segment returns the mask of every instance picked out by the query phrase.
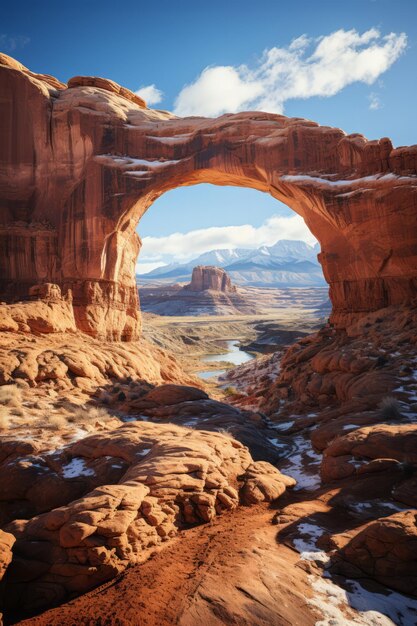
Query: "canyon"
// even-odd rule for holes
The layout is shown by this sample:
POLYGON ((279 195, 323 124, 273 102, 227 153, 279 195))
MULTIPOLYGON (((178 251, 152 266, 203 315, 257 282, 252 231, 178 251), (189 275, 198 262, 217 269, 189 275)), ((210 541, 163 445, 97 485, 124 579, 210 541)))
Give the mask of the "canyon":
MULTIPOLYGON (((149 109, 141 98, 109 79, 77 76, 64 83, 51 76, 32 72, 11 57, 0 55, 1 116, 0 173, 1 268, 0 291, 0 594, 5 624, 159 624, 308 624, 334 623, 407 626, 417 622, 417 423, 417 248, 415 231, 417 146, 394 148, 388 138, 373 141, 303 119, 258 112, 227 114, 215 119, 193 117, 181 119, 168 112, 149 109), (134 271, 141 244, 135 228, 157 197, 173 188, 202 182, 252 187, 280 199, 301 215, 320 244, 319 261, 330 290, 331 318, 301 333, 279 325, 249 329, 246 339, 258 353, 262 344, 274 345, 271 352, 228 371, 217 396, 186 366, 193 339, 183 320, 174 334, 150 314, 144 334, 134 271)), ((209 283, 234 294, 232 286, 213 271, 209 283)), ((224 339, 225 327, 211 323, 211 339, 224 339)), ((203 271, 197 271, 193 285, 204 288, 203 271)), ((228 332, 234 332, 239 321, 228 319, 228 332)))

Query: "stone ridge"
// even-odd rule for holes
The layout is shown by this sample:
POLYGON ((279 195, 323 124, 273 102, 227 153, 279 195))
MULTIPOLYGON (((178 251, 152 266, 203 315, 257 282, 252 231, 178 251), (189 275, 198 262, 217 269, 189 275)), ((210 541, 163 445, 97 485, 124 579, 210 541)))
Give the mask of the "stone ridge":
POLYGON ((333 308, 331 322, 342 329, 367 312, 414 301, 417 288, 417 251, 415 225, 417 206, 417 146, 394 148, 388 137, 370 142, 360 134, 346 135, 342 130, 318 125, 310 120, 253 112, 224 115, 216 119, 194 117, 179 119, 171 113, 144 108, 109 81, 96 78, 76 79, 71 89, 51 77, 32 73, 16 61, 3 56, 0 60, 0 88, 5 109, 14 113, 2 117, 0 153, 0 250, 0 297, 7 302, 27 299, 31 286, 43 282, 59 285, 64 298, 71 291, 76 328, 98 338, 133 340, 139 337, 141 328, 134 267, 142 243, 135 231, 139 220, 159 195, 179 186, 203 183, 251 187, 271 194, 301 215, 322 248, 318 257, 328 284, 333 308), (33 228, 33 224, 45 224, 47 228, 33 228))
POLYGON ((81 87, 93 87, 103 89, 115 94, 121 96, 143 108, 146 108, 146 104, 143 99, 132 92, 128 89, 121 86, 117 83, 109 79, 86 76, 78 76, 71 78, 68 82, 68 88, 81 87))
POLYGON ((183 288, 185 290, 199 292, 209 290, 219 291, 224 293, 228 292, 232 293, 236 293, 236 287, 232 285, 232 281, 226 271, 222 268, 211 266, 200 266, 193 267, 191 282, 183 288))

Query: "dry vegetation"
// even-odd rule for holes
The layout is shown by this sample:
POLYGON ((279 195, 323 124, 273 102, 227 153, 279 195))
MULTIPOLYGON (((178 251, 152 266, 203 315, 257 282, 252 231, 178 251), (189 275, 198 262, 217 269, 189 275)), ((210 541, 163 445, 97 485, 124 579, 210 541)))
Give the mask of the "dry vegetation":
POLYGON ((28 434, 36 440, 42 442, 46 445, 59 445, 60 440, 64 443, 84 433, 83 437, 93 431, 108 427, 115 417, 105 408, 90 404, 88 396, 71 397, 71 401, 63 397, 50 386, 38 386, 36 391, 25 384, 0 385, 0 433, 4 436, 8 435, 19 438, 26 438, 28 434))
POLYGON ((11 427, 12 421, 12 416, 23 416, 22 405, 22 391, 18 385, 4 385, 0 387, 0 431, 6 431, 11 427))
POLYGON ((397 420, 402 418, 401 407, 400 402, 396 398, 388 396, 382 399, 379 405, 380 413, 382 418, 386 420, 397 420))
POLYGON ((22 392, 21 388, 17 385, 4 385, 0 387, 0 404, 4 406, 20 408, 22 401, 22 392))

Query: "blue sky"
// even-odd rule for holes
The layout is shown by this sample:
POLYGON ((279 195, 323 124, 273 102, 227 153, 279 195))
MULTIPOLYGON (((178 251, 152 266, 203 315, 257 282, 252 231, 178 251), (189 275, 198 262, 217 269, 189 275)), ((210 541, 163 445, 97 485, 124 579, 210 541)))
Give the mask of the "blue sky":
MULTIPOLYGON (((417 143, 414 106, 417 94, 415 74, 417 63, 417 0, 352 0, 340 3, 326 1, 234 0, 189 1, 161 0, 157 3, 125 0, 122 4, 107 0, 64 3, 41 1, 10 3, 2 11, 0 26, 0 49, 18 59, 34 71, 52 74, 65 81, 77 74, 106 76, 133 90, 148 87, 148 94, 163 92, 162 100, 152 106, 186 113, 200 111, 204 114, 217 114, 221 101, 228 110, 246 108, 283 110, 286 115, 306 117, 323 124, 341 127, 347 132, 361 132, 371 139, 390 135, 395 146, 417 143), (375 46, 386 56, 367 74, 359 57, 350 64, 348 55, 331 72, 334 79, 332 96, 325 97, 320 86, 330 49, 319 51, 320 42, 335 42, 334 33, 345 31, 336 43, 350 49, 345 34, 353 30, 361 42, 355 49, 368 50, 375 46), (276 71, 281 57, 304 47, 299 56, 290 58, 295 74, 271 82, 271 70, 276 71), (303 71, 309 82, 311 73, 304 60, 314 55, 322 56, 315 85, 303 85, 303 71), (227 84, 233 84, 232 93, 227 93, 227 84), (221 78, 227 67, 224 84, 221 78)), ((277 228, 276 236, 308 237, 291 212, 268 196, 252 190, 199 185, 169 192, 157 201, 140 223, 139 231, 144 240, 142 258, 145 263, 167 262, 176 256, 181 257, 203 251, 190 244, 200 239, 192 234, 184 239, 184 233, 210 228, 213 238, 204 237, 205 245, 246 245, 247 239, 238 228, 234 234, 230 227, 252 226, 246 233, 248 241, 257 244, 265 233, 277 228), (173 235, 178 232, 176 252, 173 235)))

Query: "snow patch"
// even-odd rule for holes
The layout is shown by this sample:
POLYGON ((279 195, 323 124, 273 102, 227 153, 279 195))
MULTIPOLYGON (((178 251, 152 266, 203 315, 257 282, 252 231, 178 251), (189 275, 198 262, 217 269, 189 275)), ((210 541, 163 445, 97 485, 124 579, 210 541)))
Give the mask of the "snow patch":
MULTIPOLYGON (((413 599, 396 592, 390 592, 386 594, 369 592, 357 582, 352 580, 346 580, 349 591, 342 588, 330 580, 329 576, 326 572, 323 577, 309 575, 308 580, 315 594, 307 603, 322 613, 323 619, 318 620, 314 626, 410 626, 417 623, 417 601, 413 599)), ((302 523, 298 525, 298 531, 303 536, 292 541, 303 560, 321 562, 325 565, 329 560, 327 554, 317 548, 316 543, 318 539, 323 533, 323 529, 310 523, 302 523)))
POLYGON ((190 138, 193 134, 194 133, 186 133, 182 134, 179 134, 175 136, 168 137, 164 136, 148 136, 149 139, 163 143, 168 144, 183 143, 184 139, 190 138))
POLYGON ((138 455, 143 456, 148 455, 151 450, 151 448, 145 448, 143 449, 137 453, 138 455))
POLYGON ((395 592, 391 592, 386 595, 381 593, 372 593, 363 588, 358 582, 351 580, 346 581, 349 587, 349 591, 344 590, 327 578, 321 578, 310 575, 308 579, 316 595, 307 602, 322 613, 323 619, 316 622, 316 626, 410 626, 417 623, 417 601, 395 592))
POLYGON ((294 421, 290 421, 286 422, 283 422, 279 424, 275 424, 271 426, 273 428, 280 431, 283 430, 287 430, 293 426, 294 425, 294 421))
POLYGON ((294 489, 296 491, 303 489, 307 491, 313 491, 321 486, 321 481, 319 471, 319 465, 321 461, 322 455, 317 453, 312 449, 310 441, 301 436, 293 438, 293 443, 295 447, 286 459, 287 463, 282 469, 296 480, 297 484, 294 489))
POLYGON ((287 449, 289 444, 285 442, 281 442, 278 438, 267 438, 270 443, 276 448, 280 450, 281 449, 287 449))
POLYGON ((62 466, 62 474, 64 478, 73 478, 81 476, 93 476, 95 473, 93 469, 86 467, 85 463, 85 459, 80 457, 74 457, 70 462, 62 466))
POLYGON ((329 558, 325 552, 316 547, 317 540, 323 533, 323 529, 315 525, 308 523, 300 523, 297 528, 298 531, 302 537, 293 540, 293 545, 300 554, 300 558, 303 560, 312 561, 319 561, 325 564, 329 562, 329 558))
POLYGON ((386 174, 377 174, 355 179, 339 180, 332 180, 301 174, 303 175, 285 175, 281 176, 280 181, 298 183, 306 182, 324 184, 333 187, 341 187, 359 183, 361 184, 369 182, 378 181, 401 180, 399 179, 406 180, 415 181, 417 177, 405 176, 399 176, 392 173, 386 174))

